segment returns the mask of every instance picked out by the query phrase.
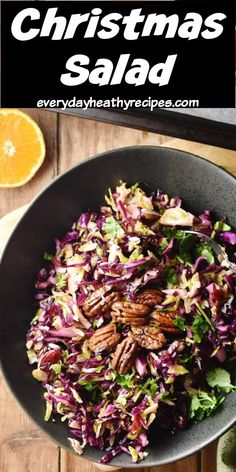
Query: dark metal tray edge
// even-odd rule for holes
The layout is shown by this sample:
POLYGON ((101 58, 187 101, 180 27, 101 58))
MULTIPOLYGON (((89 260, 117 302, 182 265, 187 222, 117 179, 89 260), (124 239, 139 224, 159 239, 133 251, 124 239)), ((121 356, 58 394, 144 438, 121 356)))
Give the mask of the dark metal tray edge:
POLYGON ((159 110, 152 112, 145 109, 133 110, 126 111, 115 109, 91 108, 86 111, 78 108, 73 110, 72 108, 63 110, 59 109, 50 109, 50 110, 94 120, 106 122, 113 124, 147 131, 174 137, 181 138, 206 144, 236 150, 236 126, 207 119, 184 114, 172 111, 163 110, 159 110))

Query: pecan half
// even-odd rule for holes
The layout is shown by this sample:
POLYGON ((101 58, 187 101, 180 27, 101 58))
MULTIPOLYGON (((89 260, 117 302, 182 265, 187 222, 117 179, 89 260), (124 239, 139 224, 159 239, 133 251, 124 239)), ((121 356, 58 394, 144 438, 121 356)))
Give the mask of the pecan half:
POLYGON ((146 289, 138 294, 135 301, 138 303, 141 303, 146 305, 149 307, 153 307, 156 305, 161 303, 163 299, 163 297, 161 293, 157 290, 153 289, 146 289))
POLYGON ((128 335, 117 347, 112 360, 111 364, 113 369, 118 371, 121 374, 126 374, 132 367, 134 363, 135 357, 135 355, 137 351, 137 344, 135 340, 130 336, 128 335))
POLYGON ((119 299, 119 294, 116 292, 110 292, 110 287, 109 287, 104 286, 96 290, 90 295, 87 298, 85 302, 82 307, 85 314, 89 317, 91 317, 104 313, 111 308, 112 304, 117 300, 119 299))
POLYGON ((143 304, 139 303, 127 302, 123 301, 119 301, 112 304, 112 309, 111 316, 115 321, 133 325, 141 325, 146 324, 146 317, 150 312, 150 308, 143 304))
POLYGON ((167 312, 158 311, 154 311, 151 315, 151 320, 157 325, 159 329, 163 332, 174 334, 178 334, 182 331, 174 324, 173 320, 178 316, 178 312, 177 311, 167 312))
POLYGON ((153 327, 149 325, 143 325, 145 326, 135 327, 131 327, 132 335, 132 336, 139 346, 140 346, 147 349, 156 350, 160 349, 165 344, 166 340, 165 336, 164 335, 159 328, 153 327))
POLYGON ((120 334, 116 332, 116 327, 112 322, 104 327, 97 329, 95 333, 91 336, 88 342, 88 346, 90 350, 96 353, 99 353, 106 350, 110 350, 114 348, 118 343, 120 339, 120 334))

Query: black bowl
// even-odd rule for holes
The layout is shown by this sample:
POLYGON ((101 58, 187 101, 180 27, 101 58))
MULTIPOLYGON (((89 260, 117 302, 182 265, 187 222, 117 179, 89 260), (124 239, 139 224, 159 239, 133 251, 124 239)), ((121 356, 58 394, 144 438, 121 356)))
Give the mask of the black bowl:
MULTIPOLYGON (((195 213, 210 209, 220 218, 227 215, 232 225, 236 227, 235 197, 236 179, 220 168, 205 160, 184 152, 164 148, 140 146, 120 149, 107 152, 79 165, 53 181, 34 201, 15 229, 4 252, 0 267, 1 333, 0 354, 3 371, 13 393, 27 412, 40 427, 62 446, 69 449, 68 440, 68 428, 59 419, 54 422, 44 422, 44 408, 43 391, 40 384, 32 378, 25 351, 25 336, 34 311, 34 280, 38 270, 43 265, 42 254, 46 251, 54 250, 54 237, 61 238, 80 213, 88 209, 97 209, 102 202, 108 187, 114 187, 120 179, 129 183, 143 182, 149 190, 160 188, 172 195, 178 195, 183 198, 184 207, 195 213)), ((211 417, 173 436, 157 435, 152 433, 148 456, 140 466, 154 466, 178 460, 199 450, 225 432, 236 421, 236 394, 229 394, 223 406, 211 417)), ((84 457, 94 461, 99 461, 102 452, 94 448, 85 448, 84 457)), ((112 460, 112 466, 131 467, 130 460, 125 454, 112 460)))

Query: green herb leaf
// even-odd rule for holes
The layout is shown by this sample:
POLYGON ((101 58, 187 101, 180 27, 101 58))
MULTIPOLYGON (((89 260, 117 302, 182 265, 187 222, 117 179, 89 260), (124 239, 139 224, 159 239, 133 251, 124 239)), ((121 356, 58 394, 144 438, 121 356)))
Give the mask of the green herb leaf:
POLYGON ((168 285, 169 286, 174 287, 172 286, 177 286, 179 281, 178 279, 178 275, 174 267, 170 267, 170 268, 165 269, 164 273, 164 277, 168 285))
POLYGON ((202 308, 200 304, 197 301, 195 304, 199 312, 203 317, 208 324, 211 328, 214 332, 215 331, 215 327, 210 319, 206 313, 202 308))
MULTIPOLYGON (((181 362, 183 363, 187 363, 192 360, 192 359, 194 355, 194 353, 192 353, 192 354, 184 356, 185 357, 181 357, 181 362)), ((196 351, 197 350, 193 351, 196 352, 196 351)))
POLYGON ((166 238, 170 239, 175 238, 173 239, 178 239, 182 240, 185 239, 190 236, 189 235, 183 231, 173 228, 163 228, 163 234, 164 234, 166 238))
POLYGON ((235 390, 236 386, 232 385, 231 382, 230 375, 225 369, 221 368, 215 368, 215 369, 208 371, 206 375, 206 379, 209 386, 213 388, 216 387, 218 391, 226 393, 228 393, 235 390))
POLYGON ((56 281, 57 288, 61 289, 65 287, 67 283, 67 274, 65 273, 57 273, 55 279, 55 283, 56 281))
POLYGON ((203 335, 208 331, 209 327, 208 323, 206 321, 203 317, 198 315, 198 316, 195 317, 192 326, 192 332, 194 336, 194 343, 200 343, 202 340, 203 335))
POLYGON ((132 389, 134 386, 134 374, 128 374, 122 375, 115 371, 113 371, 111 376, 112 380, 115 380, 117 384, 127 389, 132 389))
POLYGON ((95 381, 87 380, 79 380, 78 382, 79 384, 84 386, 84 387, 88 392, 92 392, 98 385, 95 381))
POLYGON ((185 318, 180 316, 177 316, 173 321, 173 322, 177 327, 183 331, 187 330, 186 329, 186 327, 185 318))
POLYGON ((185 238, 186 239, 182 239, 179 245, 179 250, 178 254, 181 261, 189 263, 193 260, 192 259, 191 253, 195 237, 189 233, 185 238))
POLYGON ((197 421, 201 421, 204 418, 211 415, 216 409, 224 400, 226 398, 222 397, 217 397, 212 393, 211 393, 204 391, 199 391, 193 395, 192 398, 190 406, 190 412, 189 414, 191 419, 193 419, 197 421))
POLYGON ((149 378, 144 384, 140 385, 141 392, 149 395, 152 397, 154 397, 156 394, 158 390, 157 379, 152 378, 152 379, 149 378))
POLYGON ((208 243, 204 242, 202 242, 197 245, 194 252, 196 257, 196 258, 201 257, 207 258, 206 259, 209 264, 213 264, 215 260, 214 257, 214 255, 212 249, 208 243))
POLYGON ((124 231, 117 221, 116 222, 115 218, 112 216, 106 218, 105 223, 104 223, 102 228, 104 232, 105 232, 108 239, 113 239, 118 237, 122 237, 125 234, 124 231))
POLYGON ((44 252, 43 259, 44 257, 44 261, 45 260, 51 261, 52 260, 54 256, 51 254, 47 252, 44 252))
POLYGON ((164 392, 163 392, 160 397, 160 400, 164 400, 168 398, 169 396, 170 398, 170 392, 168 391, 164 392))

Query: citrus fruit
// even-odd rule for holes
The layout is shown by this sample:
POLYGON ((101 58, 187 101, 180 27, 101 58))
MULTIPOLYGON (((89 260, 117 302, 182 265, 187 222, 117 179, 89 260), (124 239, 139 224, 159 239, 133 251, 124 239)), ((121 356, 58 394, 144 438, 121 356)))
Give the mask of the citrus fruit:
POLYGON ((41 130, 33 119, 25 113, 17 109, 5 109, 3 107, 0 111, 0 187, 16 187, 21 186, 30 180, 35 174, 43 163, 45 156, 45 142, 41 130))

